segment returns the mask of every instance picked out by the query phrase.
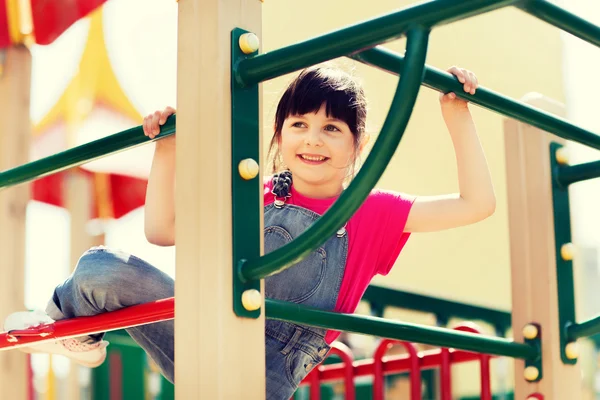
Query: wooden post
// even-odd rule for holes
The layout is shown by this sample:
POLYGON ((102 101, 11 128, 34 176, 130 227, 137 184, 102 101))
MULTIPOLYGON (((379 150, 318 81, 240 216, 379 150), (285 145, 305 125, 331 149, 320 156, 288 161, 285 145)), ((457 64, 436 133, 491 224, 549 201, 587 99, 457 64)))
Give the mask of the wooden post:
MULTIPOLYGON (((552 140, 562 144, 563 140, 531 126, 512 120, 505 120, 505 140, 512 281, 512 323, 515 341, 523 341, 522 329, 528 322, 540 323, 542 330, 543 378, 539 383, 529 383, 524 378, 524 362, 520 360, 515 361, 515 399, 525 399, 533 393, 541 393, 545 399, 582 399, 580 369, 578 365, 566 365, 562 363, 559 339, 558 306, 553 211, 549 144, 552 140)), ((563 117, 565 113, 563 106, 547 98, 530 95, 524 101, 533 106, 563 117)))
POLYGON ((261 37, 261 0, 179 0, 178 32, 177 137, 177 187, 176 191, 177 227, 175 336, 176 386, 176 399, 264 399, 265 394, 264 312, 259 319, 242 319, 235 316, 232 302, 231 133, 230 58, 231 51, 230 36, 234 26, 246 29, 261 37))
MULTIPOLYGON (((0 73, 0 171, 27 163, 29 159, 31 133, 30 106, 31 56, 28 48, 24 46, 16 46, 0 51, 0 63, 3 67, 0 73)), ((0 316, 5 317, 11 313, 24 309, 25 225, 26 210, 30 195, 30 185, 24 184, 16 187, 0 191, 0 262, 0 316)), ((0 355, 0 392, 3 399, 27 399, 27 371, 25 354, 18 351, 2 351, 0 355)))
MULTIPOLYGON (((91 211, 93 204, 93 186, 91 181, 86 175, 76 168, 74 168, 65 175, 66 179, 63 185, 63 191, 66 201, 66 206, 70 215, 70 259, 71 271, 75 268, 79 259, 84 252, 91 247, 104 244, 104 235, 89 232, 89 223, 91 216, 91 211)), ((67 387, 67 396, 69 400, 80 400, 81 388, 79 380, 79 365, 71 361, 67 387)))

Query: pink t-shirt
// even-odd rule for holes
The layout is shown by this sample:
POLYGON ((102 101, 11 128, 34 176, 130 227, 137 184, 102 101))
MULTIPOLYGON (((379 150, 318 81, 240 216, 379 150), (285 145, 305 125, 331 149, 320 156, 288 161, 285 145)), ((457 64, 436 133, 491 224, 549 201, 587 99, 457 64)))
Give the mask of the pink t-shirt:
MULTIPOLYGON (((348 247, 347 262, 336 305, 334 312, 353 313, 356 309, 366 289, 376 274, 387 275, 391 269, 410 235, 404 228, 411 208, 415 198, 402 193, 380 190, 373 190, 361 206, 348 222, 346 226, 348 237, 348 247)), ((292 195, 285 203, 305 208, 322 215, 338 198, 322 199, 313 199, 300 194, 292 187, 292 195)), ((271 194, 272 184, 270 180, 265 183, 264 196, 264 206, 273 203, 275 197, 271 194)), ((339 332, 329 330, 326 335, 325 339, 327 343, 331 343, 339 336, 339 332)))

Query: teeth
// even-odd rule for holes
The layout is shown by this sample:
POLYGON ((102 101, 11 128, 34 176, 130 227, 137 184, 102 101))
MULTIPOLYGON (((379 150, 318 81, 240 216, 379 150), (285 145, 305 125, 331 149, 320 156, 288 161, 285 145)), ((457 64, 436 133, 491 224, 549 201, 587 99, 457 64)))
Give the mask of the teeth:
POLYGON ((319 156, 315 156, 301 155, 302 158, 306 160, 313 161, 321 161, 325 160, 325 157, 319 156))

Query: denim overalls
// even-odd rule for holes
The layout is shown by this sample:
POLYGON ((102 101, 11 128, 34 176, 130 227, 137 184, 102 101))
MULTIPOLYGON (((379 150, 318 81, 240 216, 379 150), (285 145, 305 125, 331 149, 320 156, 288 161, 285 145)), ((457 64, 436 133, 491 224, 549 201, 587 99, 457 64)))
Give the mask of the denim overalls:
MULTIPOLYGON (((320 247, 301 262, 277 274, 265 278, 265 294, 267 298, 286 301, 330 311, 334 310, 345 269, 348 245, 347 233, 343 227, 338 233, 329 239, 320 247)), ((311 369, 323 361, 330 348, 324 340, 326 330, 277 320, 266 320, 265 326, 267 400, 288 400, 311 369)), ((264 207, 264 253, 268 253, 294 240, 321 216, 309 210, 293 205, 287 205, 282 201, 264 207)))

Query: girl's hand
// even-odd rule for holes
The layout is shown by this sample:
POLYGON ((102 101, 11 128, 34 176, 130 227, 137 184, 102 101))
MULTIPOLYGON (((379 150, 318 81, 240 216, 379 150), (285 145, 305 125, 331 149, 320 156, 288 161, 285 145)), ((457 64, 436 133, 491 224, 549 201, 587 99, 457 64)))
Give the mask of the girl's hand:
MULTIPOLYGON (((170 115, 175 114, 176 110, 169 106, 162 111, 156 111, 153 113, 148 115, 144 118, 143 125, 143 131, 145 135, 151 139, 154 139, 160 132, 160 126, 164 125, 167 119, 170 115)), ((174 145, 175 141, 175 134, 168 137, 160 140, 156 142, 157 146, 162 146, 168 144, 174 145)))
MULTIPOLYGON (((457 77, 458 81, 463 84, 463 90, 467 93, 474 95, 478 86, 478 80, 474 73, 468 70, 454 66, 446 71, 457 77)), ((446 94, 441 93, 439 97, 442 108, 443 111, 461 109, 467 108, 468 102, 457 97, 454 91, 446 94)))

